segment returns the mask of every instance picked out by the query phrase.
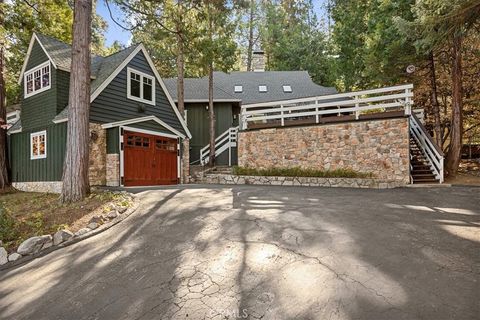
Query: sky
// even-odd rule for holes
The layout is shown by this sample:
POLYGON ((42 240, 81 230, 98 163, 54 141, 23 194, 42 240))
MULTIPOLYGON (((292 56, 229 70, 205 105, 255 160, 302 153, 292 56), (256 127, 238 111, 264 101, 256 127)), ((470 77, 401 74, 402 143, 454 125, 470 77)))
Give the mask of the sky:
MULTIPOLYGON (((106 5, 105 0, 98 0, 97 3, 96 11, 108 24, 108 28, 106 34, 106 45, 109 46, 115 41, 119 41, 122 45, 128 45, 130 41, 131 37, 131 33, 125 30, 119 26, 111 19, 110 14, 106 5)), ((318 18, 320 19, 325 16, 325 5, 328 0, 313 0, 314 10, 318 18)), ((113 16, 117 22, 126 27, 124 20, 125 16, 121 9, 109 2, 110 7, 113 16)))

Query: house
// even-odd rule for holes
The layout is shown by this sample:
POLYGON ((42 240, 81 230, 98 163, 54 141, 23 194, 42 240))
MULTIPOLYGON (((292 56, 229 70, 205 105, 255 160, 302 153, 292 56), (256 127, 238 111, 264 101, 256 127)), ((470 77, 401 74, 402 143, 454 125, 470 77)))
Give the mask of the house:
MULTIPOLYGON (((257 57, 259 67, 257 71, 251 72, 233 72, 229 73, 219 72, 214 72, 214 92, 213 97, 216 122, 215 126, 216 136, 221 138, 230 131, 235 132, 234 128, 238 127, 241 107, 259 103, 266 103, 284 100, 307 98, 337 93, 335 88, 321 86, 313 82, 307 71, 263 71, 261 59, 257 57)), ((209 133, 208 96, 208 77, 200 78, 186 78, 184 84, 184 95, 187 123, 192 135, 190 142, 190 164, 198 164, 205 161, 208 156, 209 133)), ((237 163, 236 147, 232 147, 229 154, 226 147, 223 152, 218 153, 215 164, 222 165, 232 165, 237 163)), ((177 82, 176 78, 165 79, 165 83, 174 100, 177 101, 177 82)))
MULTIPOLYGON (((176 184, 181 175, 182 165, 179 145, 182 139, 192 136, 144 46, 139 44, 106 57, 92 56, 91 63, 90 130, 90 185, 126 186, 164 184, 176 184)), ((11 174, 14 187, 24 190, 60 192, 66 143, 69 84, 71 60, 71 46, 42 34, 33 34, 19 79, 22 88, 21 115, 9 130, 11 174)))

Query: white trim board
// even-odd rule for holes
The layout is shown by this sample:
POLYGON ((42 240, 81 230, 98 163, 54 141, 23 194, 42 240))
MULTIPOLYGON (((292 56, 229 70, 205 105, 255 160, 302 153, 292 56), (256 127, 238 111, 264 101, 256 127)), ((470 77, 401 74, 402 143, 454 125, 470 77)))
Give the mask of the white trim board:
POLYGON ((119 126, 124 126, 130 124, 138 123, 152 120, 156 122, 163 127, 168 130, 175 134, 176 136, 181 138, 184 139, 186 135, 184 135, 177 130, 172 127, 161 120, 157 117, 152 115, 148 116, 137 118, 114 122, 102 124, 102 128, 105 129, 111 128, 119 126))
POLYGON ((161 136, 171 138, 177 139, 179 138, 177 135, 160 132, 151 130, 143 129, 127 126, 120 126, 124 131, 135 132, 153 135, 157 136, 161 136))

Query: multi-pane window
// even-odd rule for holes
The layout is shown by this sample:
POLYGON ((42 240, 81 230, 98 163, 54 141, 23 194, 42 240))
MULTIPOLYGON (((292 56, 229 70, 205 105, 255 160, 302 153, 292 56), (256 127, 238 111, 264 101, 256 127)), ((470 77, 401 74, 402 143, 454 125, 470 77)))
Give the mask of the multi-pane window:
POLYGON ((33 133, 30 135, 31 159, 37 159, 46 158, 47 154, 46 146, 47 140, 47 136, 46 131, 43 131, 39 132, 33 133))
POLYGON ((155 105, 155 82, 154 77, 130 68, 127 68, 128 78, 127 93, 127 97, 130 99, 150 104, 155 105))
POLYGON ((25 98, 40 92, 47 90, 51 87, 51 80, 50 63, 49 61, 24 73, 25 98))

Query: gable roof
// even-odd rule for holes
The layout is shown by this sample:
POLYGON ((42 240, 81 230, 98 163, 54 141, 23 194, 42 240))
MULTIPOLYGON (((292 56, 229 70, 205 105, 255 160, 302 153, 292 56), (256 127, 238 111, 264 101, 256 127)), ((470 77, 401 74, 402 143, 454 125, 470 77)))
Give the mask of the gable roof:
MULTIPOLYGON (((91 60, 91 76, 93 79, 90 86, 91 97, 90 102, 94 100, 122 70, 136 54, 142 51, 146 58, 148 63, 167 98, 175 114, 179 120, 187 136, 191 138, 191 134, 183 118, 180 114, 163 81, 155 67, 145 47, 141 44, 137 44, 111 55, 104 57, 92 55, 91 60)), ((20 84, 32 48, 35 41, 37 41, 45 52, 56 69, 57 68, 69 72, 71 67, 71 46, 63 42, 51 37, 34 33, 32 37, 24 64, 20 75, 19 82, 20 84)), ((66 121, 68 116, 68 110, 66 106, 52 121, 56 123, 66 121)))
MULTIPOLYGON (((242 105, 257 103, 287 100, 318 96, 337 93, 336 88, 320 86, 312 81, 307 71, 276 71, 254 72, 242 72, 241 71, 228 73, 220 72, 214 72, 214 101, 241 101, 242 105), (283 85, 290 85, 293 92, 283 92, 283 85), (259 92, 259 86, 264 84, 267 88, 267 92, 259 92), (242 86, 242 92, 235 92, 234 87, 239 85, 242 86)), ((185 102, 201 102, 208 101, 208 77, 200 78, 185 78, 185 102)), ((176 78, 164 79, 170 91, 176 95, 176 78)))

